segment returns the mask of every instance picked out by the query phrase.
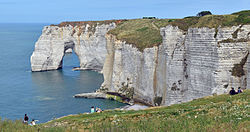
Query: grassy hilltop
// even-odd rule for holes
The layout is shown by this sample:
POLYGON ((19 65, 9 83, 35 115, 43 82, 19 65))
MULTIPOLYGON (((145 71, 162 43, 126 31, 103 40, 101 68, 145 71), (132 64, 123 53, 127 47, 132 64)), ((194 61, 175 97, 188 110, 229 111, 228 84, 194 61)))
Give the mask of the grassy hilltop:
POLYGON ((160 107, 150 108, 145 110, 135 111, 108 110, 101 113, 87 114, 81 114, 68 116, 52 121, 48 123, 38 125, 33 127, 21 124, 21 121, 0 121, 0 131, 9 131, 13 132, 17 131, 30 132, 36 131, 39 129, 41 131, 68 131, 116 131, 178 131, 224 131, 228 132, 233 131, 240 131, 245 132, 250 131, 250 116, 249 118, 250 110, 250 90, 246 90, 244 93, 232 96, 228 95, 211 96, 185 103, 181 104, 178 104, 166 107, 160 107))
MULTIPOLYGON (((55 26, 62 27, 68 25, 74 26, 78 26, 79 30, 82 31, 80 26, 88 24, 90 25, 89 30, 95 33, 95 27, 99 24, 108 24, 113 22, 117 24, 117 27, 114 29, 109 31, 108 34, 116 35, 117 39, 125 41, 129 44, 131 44, 138 48, 141 52, 143 49, 158 45, 162 43, 162 38, 160 34, 160 28, 169 25, 177 26, 184 31, 187 31, 191 27, 203 27, 216 28, 220 26, 223 27, 228 27, 238 25, 246 24, 250 24, 250 10, 246 10, 227 15, 207 15, 199 17, 195 16, 186 17, 182 19, 143 19, 121 20, 117 20, 95 21, 85 21, 67 22, 63 22, 55 26)), ((80 31, 77 36, 81 35, 80 31)), ((54 26, 56 25, 51 25, 54 26)))
POLYGON ((125 21, 121 22, 116 28, 108 32, 114 35, 118 38, 117 39, 125 41, 129 44, 133 44, 136 47, 141 51, 146 48, 161 44, 162 42, 162 38, 160 34, 160 28, 169 25, 177 26, 184 31, 186 31, 191 27, 203 27, 216 28, 220 26, 223 27, 229 27, 237 25, 246 24, 250 24, 250 10, 246 10, 246 11, 237 12, 230 15, 207 15, 200 17, 193 16, 189 17, 186 17, 182 19, 137 19, 125 21))

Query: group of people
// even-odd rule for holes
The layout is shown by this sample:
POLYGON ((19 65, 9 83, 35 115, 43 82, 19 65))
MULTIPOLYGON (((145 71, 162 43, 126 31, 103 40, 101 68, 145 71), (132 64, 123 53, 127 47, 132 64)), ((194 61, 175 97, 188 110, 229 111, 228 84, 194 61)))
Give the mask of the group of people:
MULTIPOLYGON (((33 126, 37 124, 35 122, 38 120, 31 119, 33 120, 29 123, 31 124, 28 123, 29 119, 30 118, 26 115, 28 114, 25 114, 24 117, 23 123, 25 124, 29 124, 29 125, 33 126)), ((96 107, 96 110, 94 106, 92 106, 90 112, 91 113, 97 112, 98 113, 102 112, 101 108, 96 107)))
POLYGON ((239 86, 237 91, 236 92, 232 86, 232 88, 229 93, 231 95, 233 95, 238 94, 243 92, 239 86))
MULTIPOLYGON (((27 114, 25 114, 23 122, 24 124, 28 124, 29 116, 28 118, 27 114)), ((33 126, 37 124, 35 122, 37 121, 33 119, 32 119, 32 120, 29 125, 33 126)))
POLYGON ((101 108, 96 107, 96 108, 95 110, 94 106, 92 106, 90 112, 91 113, 97 112, 100 113, 102 111, 101 108))

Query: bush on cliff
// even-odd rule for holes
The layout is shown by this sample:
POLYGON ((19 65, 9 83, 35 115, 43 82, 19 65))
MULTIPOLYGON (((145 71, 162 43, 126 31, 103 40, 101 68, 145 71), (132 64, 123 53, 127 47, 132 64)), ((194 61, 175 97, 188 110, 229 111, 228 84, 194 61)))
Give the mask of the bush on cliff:
POLYGON ((199 17, 207 15, 211 15, 213 14, 209 11, 202 11, 198 13, 197 16, 199 17))

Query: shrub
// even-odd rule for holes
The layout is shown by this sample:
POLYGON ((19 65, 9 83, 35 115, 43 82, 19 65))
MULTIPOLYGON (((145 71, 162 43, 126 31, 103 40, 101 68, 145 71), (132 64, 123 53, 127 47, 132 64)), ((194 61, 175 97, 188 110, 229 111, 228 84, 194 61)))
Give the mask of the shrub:
POLYGON ((211 15, 213 14, 209 11, 202 11, 198 13, 197 16, 199 17, 207 15, 211 15))
POLYGON ((162 97, 157 96, 154 98, 154 102, 155 106, 160 106, 162 102, 162 97))

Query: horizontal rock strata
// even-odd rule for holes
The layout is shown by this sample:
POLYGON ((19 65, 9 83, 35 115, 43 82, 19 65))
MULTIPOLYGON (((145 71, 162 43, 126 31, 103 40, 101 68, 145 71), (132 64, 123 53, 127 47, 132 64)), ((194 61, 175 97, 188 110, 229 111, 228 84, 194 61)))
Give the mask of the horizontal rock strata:
POLYGON ((227 93, 232 87, 236 88, 240 87, 244 89, 250 88, 249 81, 249 52, 250 44, 249 37, 250 25, 245 25, 241 26, 236 26, 228 28, 208 29, 210 28, 190 28, 186 33, 177 27, 169 26, 161 29, 161 34, 163 38, 163 42, 162 45, 144 49, 145 51, 141 52, 130 44, 117 40, 115 36, 111 35, 107 35, 107 52, 106 59, 103 70, 104 78, 104 82, 100 90, 116 92, 133 99, 139 99, 151 105, 169 105, 188 101, 210 95, 227 93), (235 32, 239 28, 236 39, 232 36, 235 32))
POLYGON ((106 98, 104 93, 117 93, 122 97, 149 105, 169 105, 188 101, 210 95, 227 93, 232 87, 236 88, 240 87, 243 89, 250 88, 250 60, 249 56, 250 42, 250 25, 243 25, 221 28, 191 28, 187 31, 180 30, 178 27, 168 26, 161 28, 161 33, 163 40, 162 45, 146 48, 142 52, 131 44, 116 39, 116 36, 106 33, 111 29, 115 28, 115 23, 94 26, 95 31, 91 31, 88 24, 81 27, 77 26, 74 27, 70 25, 60 27, 58 26, 49 26, 45 27, 41 36, 35 46, 35 49, 31 57, 31 63, 32 71, 40 71, 57 69, 62 67, 62 60, 65 53, 68 49, 73 49, 78 56, 80 61, 80 67, 77 69, 90 69, 102 71, 104 76, 104 81, 101 87, 98 91, 103 93, 81 94, 74 97, 101 98, 106 98))

